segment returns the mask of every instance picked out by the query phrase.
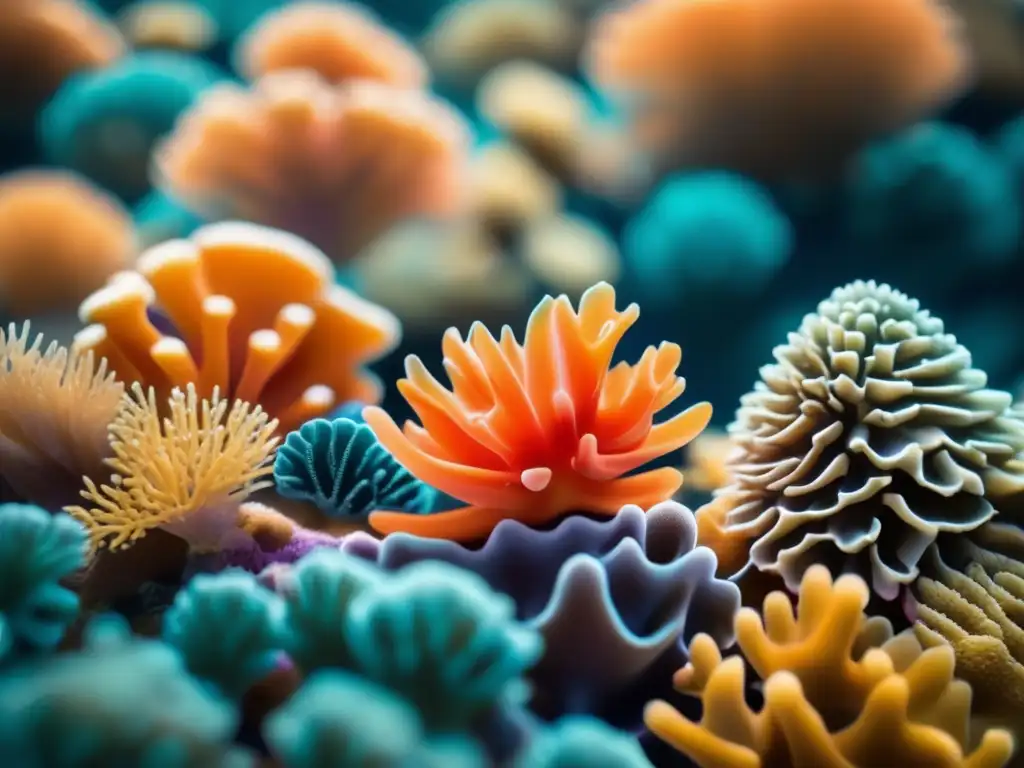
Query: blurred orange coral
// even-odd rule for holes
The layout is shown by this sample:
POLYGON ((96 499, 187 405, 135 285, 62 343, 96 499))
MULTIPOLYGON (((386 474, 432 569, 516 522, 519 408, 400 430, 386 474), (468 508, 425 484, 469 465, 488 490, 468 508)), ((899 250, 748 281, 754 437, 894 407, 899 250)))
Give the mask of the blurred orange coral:
POLYGON ((89 9, 87 5, 75 0, 7 0, 0 5, 2 20, 0 27, 0 103, 4 107, 0 123, 20 130, 31 125, 41 107, 67 78, 78 71, 105 66, 123 54, 126 46, 118 30, 89 9))
POLYGON ((368 79, 403 87, 423 87, 430 77, 425 64, 416 51, 381 23, 366 9, 346 3, 298 2, 264 15, 239 42, 235 52, 236 68, 244 76, 252 80, 270 72, 291 69, 306 69, 315 71, 327 81, 338 84, 353 79, 368 79))
POLYGON ((598 83, 630 106, 636 145, 651 154, 660 170, 683 166, 721 166, 762 176, 832 171, 864 141, 914 122, 959 94, 970 80, 969 54, 959 39, 959 20, 938 0, 642 0, 610 12, 595 25, 588 58, 591 74, 598 83))
POLYGON ((497 341, 481 324, 475 324, 465 342, 454 328, 443 336, 444 364, 453 388, 447 391, 415 355, 406 358, 406 378, 397 386, 423 422, 423 427, 408 422, 403 432, 382 409, 371 407, 363 415, 382 443, 413 475, 472 506, 428 516, 375 512, 369 522, 379 532, 407 531, 422 536, 468 541, 484 538, 501 519, 512 518, 538 526, 574 510, 613 516, 627 502, 647 507, 669 498, 683 481, 678 470, 667 468, 622 476, 689 442, 705 428, 712 414, 709 402, 696 405, 656 426, 653 417, 683 394, 686 382, 675 373, 681 359, 680 346, 668 343, 648 348, 635 366, 623 362, 608 370, 617 344, 640 315, 636 304, 618 312, 613 287, 603 282, 585 291, 576 312, 567 297, 545 297, 531 313, 522 346, 507 326, 497 341))
POLYGON ((728 434, 720 430, 708 430, 698 437, 687 449, 688 476, 688 488, 703 491, 714 491, 727 485, 733 477, 727 461, 733 450, 734 446, 728 434))
POLYGON ((269 73, 248 90, 232 84, 211 88, 182 119, 155 157, 160 182, 167 192, 209 219, 237 218, 292 231, 317 245, 336 262, 345 261, 400 220, 417 217, 447 217, 463 210, 470 140, 468 127, 456 111, 419 89, 403 89, 369 81, 355 81, 333 88, 314 73, 294 70, 269 73))
POLYGON ((92 291, 98 288, 115 272, 129 266, 136 253, 136 238, 130 214, 117 200, 78 176, 64 172, 39 170, 13 173, 0 177, 0 305, 9 313, 22 316, 72 308, 92 291))
POLYGON ((359 366, 390 351, 401 336, 399 322, 389 312, 334 284, 334 267, 320 251, 293 235, 245 223, 226 222, 199 228, 189 240, 173 240, 151 248, 138 259, 137 272, 119 273, 103 288, 84 301, 79 311, 83 322, 92 324, 76 336, 77 349, 92 349, 109 360, 122 379, 154 386, 162 398, 174 388, 194 383, 201 397, 209 397, 217 387, 226 397, 257 403, 278 420, 285 431, 326 412, 337 403, 352 399, 375 403, 382 395, 377 379, 359 372, 359 366), (182 338, 165 335, 154 323, 149 313, 154 310, 165 316, 182 338))
POLYGON ((187 51, 205 51, 217 41, 219 32, 215 18, 201 4, 187 0, 137 0, 123 9, 118 18, 118 24, 131 44, 138 48, 160 48, 187 51))

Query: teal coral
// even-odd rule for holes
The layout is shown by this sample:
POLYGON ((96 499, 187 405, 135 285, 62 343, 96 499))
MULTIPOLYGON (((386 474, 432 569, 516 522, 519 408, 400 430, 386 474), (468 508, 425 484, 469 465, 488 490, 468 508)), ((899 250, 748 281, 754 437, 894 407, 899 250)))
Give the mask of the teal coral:
POLYGON ((78 612, 78 597, 60 584, 61 580, 84 565, 87 549, 87 537, 83 528, 66 514, 52 515, 37 506, 9 503, 0 506, 0 656, 22 649, 49 650, 57 645, 78 612))
POLYGON ((598 720, 586 717, 572 716, 563 719, 536 736, 525 750, 518 755, 514 764, 516 768, 649 768, 651 764, 635 738, 623 732, 612 728, 598 720))

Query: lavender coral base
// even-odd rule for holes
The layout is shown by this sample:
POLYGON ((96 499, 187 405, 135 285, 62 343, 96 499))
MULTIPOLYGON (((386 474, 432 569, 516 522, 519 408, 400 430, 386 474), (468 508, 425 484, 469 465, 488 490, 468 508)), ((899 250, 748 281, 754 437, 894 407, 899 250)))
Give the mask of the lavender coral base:
POLYGON ((612 519, 595 520, 580 516, 569 517, 552 530, 539 532, 510 519, 499 524, 483 547, 473 551, 453 542, 393 534, 381 542, 359 532, 346 537, 342 545, 344 551, 372 560, 390 571, 430 558, 445 561, 479 574, 494 588, 515 598, 520 619, 538 629, 545 639, 545 654, 530 676, 536 692, 530 706, 543 717, 552 718, 566 713, 593 712, 625 728, 639 725, 640 703, 669 684, 672 671, 685 661, 685 644, 698 632, 708 633, 722 645, 732 643, 732 620, 740 602, 736 585, 715 578, 716 560, 711 550, 696 546, 696 526, 692 513, 677 502, 664 502, 647 511, 629 505, 612 519))
POLYGON ((199 572, 211 572, 223 570, 227 568, 239 568, 254 573, 259 574, 272 566, 284 566, 293 564, 310 552, 319 548, 338 548, 343 540, 329 534, 296 526, 295 530, 290 541, 279 548, 271 550, 263 549, 255 540, 249 547, 225 550, 213 554, 195 555, 190 557, 187 575, 199 572))

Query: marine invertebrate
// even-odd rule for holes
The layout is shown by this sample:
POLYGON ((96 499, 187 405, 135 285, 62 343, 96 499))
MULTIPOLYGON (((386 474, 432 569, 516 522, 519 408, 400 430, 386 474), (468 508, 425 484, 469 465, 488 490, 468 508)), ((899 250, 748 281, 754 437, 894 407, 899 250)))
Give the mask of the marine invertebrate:
POLYGON ((208 219, 240 218, 290 231, 316 244, 336 262, 345 262, 396 223, 412 217, 445 218, 462 209, 469 130, 460 116, 450 107, 420 89, 400 88, 373 81, 356 81, 336 89, 311 72, 284 71, 268 74, 248 89, 229 84, 210 89, 184 117, 155 156, 160 186, 208 219))
POLYGON ((191 212, 160 190, 154 189, 140 200, 133 208, 132 214, 140 247, 146 249, 168 240, 186 238, 192 235, 194 231, 204 224, 203 220, 191 212))
POLYGON ((278 596, 258 584, 254 576, 242 571, 227 571, 215 575, 201 574, 192 579, 177 595, 172 605, 163 616, 163 639, 180 652, 190 673, 196 677, 214 684, 221 693, 237 701, 255 683, 275 668, 283 642, 284 604, 278 596))
POLYGON ((601 282, 616 283, 621 273, 621 259, 616 242, 608 232, 587 218, 563 214, 531 223, 524 230, 520 247, 524 262, 544 286, 575 298, 580 296, 591 286, 601 282))
POLYGON ((57 645, 78 611, 78 597, 59 583, 84 564, 87 540, 82 527, 66 515, 51 515, 40 507, 11 503, 0 505, 0 631, 0 659, 14 651, 49 650, 57 645))
POLYGON ((728 465, 734 479, 709 507, 710 525, 751 543, 746 568, 780 575, 793 590, 810 564, 824 561, 834 572, 853 570, 865 574, 877 594, 890 601, 918 576, 920 558, 942 533, 958 534, 976 529, 997 513, 985 492, 986 478, 997 477, 1024 445, 1024 424, 1008 415, 1012 397, 1007 393, 986 389, 987 375, 971 366, 971 354, 918 302, 886 285, 858 281, 836 289, 773 354, 776 362, 764 367, 753 391, 743 397, 735 421, 728 429, 737 448, 728 465))
POLYGON ((165 242, 146 251, 138 260, 136 272, 117 274, 106 287, 84 300, 79 313, 83 322, 92 324, 76 336, 75 346, 106 357, 123 380, 144 382, 164 397, 175 387, 194 386, 201 397, 209 397, 217 387, 224 398, 257 403, 287 430, 329 411, 335 404, 352 398, 374 403, 381 396, 378 380, 360 371, 359 366, 388 352, 397 342, 401 328, 393 315, 334 283, 334 270, 328 259, 309 244, 289 234, 249 224, 225 222, 199 228, 190 239, 165 242))
POLYGON ((723 171, 674 176, 658 188, 642 210, 627 224, 623 244, 626 273, 636 284, 642 296, 656 306, 664 308, 677 306, 682 296, 697 298, 712 295, 719 301, 724 292, 750 296, 764 288, 788 261, 792 251, 794 235, 789 220, 775 205, 767 191, 752 181, 723 171))
POLYGON ((124 53, 125 44, 117 29, 85 4, 71 0, 40 0, 33 2, 18 1, 4 3, 4 23, 0 29, 0 101, 4 105, 3 124, 5 128, 20 131, 31 125, 39 110, 67 77, 79 71, 95 69, 108 65, 124 53))
POLYGON ((571 765, 592 768, 647 768, 651 766, 635 738, 620 731, 610 728, 599 721, 584 717, 567 717, 533 738, 528 746, 517 756, 514 765, 518 768, 554 768, 571 765))
POLYGON ((40 141, 43 152, 50 163, 72 169, 129 200, 137 200, 150 189, 149 173, 153 147, 174 125, 180 114, 186 110, 202 92, 226 76, 220 69, 203 59, 186 54, 167 51, 136 52, 103 69, 81 73, 65 81, 40 116, 40 141))
POLYGON ((118 270, 127 268, 136 254, 136 243, 129 214, 118 201, 75 174, 49 170, 30 170, 0 176, 0 304, 7 313, 23 316, 71 308, 118 270), (54 221, 62 222, 60 227, 53 226, 54 221), (43 272, 49 279, 38 279, 43 272))
POLYGON ((887 258, 899 253, 898 263, 919 265, 938 261, 950 265, 943 276, 952 281, 966 270, 1006 263, 1016 252, 1022 229, 1020 198, 1010 168, 976 136, 966 129, 945 123, 924 123, 868 147, 856 160, 847 183, 848 236, 865 249, 887 258))
POLYGON ((117 415, 109 428, 112 459, 107 461, 114 474, 109 484, 99 484, 87 476, 81 497, 96 506, 88 509, 77 505, 66 510, 87 528, 94 548, 118 549, 129 546, 156 527, 185 539, 196 552, 214 552, 244 544, 248 537, 240 525, 239 508, 246 496, 272 483, 264 479, 273 472, 270 465, 278 440, 273 435, 276 425, 259 406, 222 399, 216 389, 210 399, 201 399, 192 384, 184 391, 175 388, 169 399, 164 419, 154 389, 144 390, 137 382, 124 397, 117 415))
POLYGON ((483 229, 500 242, 514 240, 523 230, 528 223, 545 219, 556 214, 562 207, 561 187, 525 151, 508 142, 498 141, 489 144, 475 151, 470 170, 470 211, 472 216, 481 223, 483 229))
POLYGON ((309 0, 290 4, 262 16, 237 43, 234 52, 235 66, 244 77, 254 80, 270 72, 289 69, 313 70, 330 83, 339 84, 356 79, 373 80, 404 88, 414 88, 426 85, 429 75, 425 64, 417 52, 378 21, 368 9, 350 3, 331 3, 309 0))
POLYGON ((85 649, 7 671, 0 682, 0 749, 11 763, 28 768, 68 768, 85 765, 161 765, 177 767, 208 765, 242 768, 251 764, 251 757, 231 744, 238 723, 234 707, 206 691, 189 675, 175 650, 161 642, 131 638, 129 630, 116 620, 96 620, 88 627, 85 649))
POLYGON ((0 476, 8 491, 23 499, 55 510, 76 498, 82 476, 102 471, 110 451, 107 439, 107 427, 116 414, 123 392, 123 386, 108 370, 105 360, 97 363, 92 352, 71 352, 53 342, 45 346, 42 335, 32 337, 29 324, 25 323, 20 330, 11 324, 6 334, 0 329, 0 476))
POLYGON ((912 124, 957 96, 970 82, 969 54, 959 37, 956 17, 944 6, 929 0, 839 0, 823 3, 812 0, 722 0, 694 3, 684 0, 646 0, 606 12, 591 35, 588 68, 597 83, 626 108, 633 140, 661 172, 684 167, 725 168, 761 176, 819 175, 832 172, 866 141, 912 124), (826 82, 831 86, 824 91, 815 84, 826 82))
POLYGON ((375 509, 392 509, 422 513, 431 512, 437 497, 436 491, 409 474, 379 443, 369 427, 343 418, 332 420, 318 419, 307 422, 300 429, 288 434, 275 459, 274 476, 277 492, 287 498, 309 501, 330 517, 354 517, 365 516, 375 509))
POLYGON ((483 547, 474 550, 449 541, 394 534, 379 542, 365 534, 352 534, 342 542, 342 550, 377 562, 384 570, 401 572, 413 563, 442 561, 479 575, 496 591, 513 597, 517 619, 540 633, 545 652, 527 674, 533 690, 531 709, 550 720, 564 713, 594 713, 627 728, 638 724, 642 696, 682 662, 685 642, 697 632, 707 632, 724 645, 731 643, 732 617, 740 601, 736 586, 714 578, 715 559, 707 548, 695 548, 696 528, 692 514, 676 502, 665 502, 646 511, 630 505, 606 521, 572 515, 547 532, 536 530, 514 520, 500 521, 483 547))
POLYGON ((122 9, 117 18, 118 25, 129 42, 137 49, 166 49, 189 52, 200 52, 208 50, 217 42, 220 32, 215 19, 201 3, 188 0, 135 0, 122 9))
POLYGON ((677 673, 675 683, 681 691, 702 698, 703 719, 693 724, 662 700, 649 703, 644 720, 651 730, 702 767, 721 766, 857 766, 898 765, 1005 766, 1012 752, 1014 742, 1007 731, 988 730, 970 755, 970 687, 953 677, 953 652, 947 647, 924 650, 906 634, 879 645, 891 631, 887 622, 867 619, 862 613, 870 592, 860 577, 846 576, 833 583, 825 567, 809 569, 803 580, 796 615, 787 594, 775 592, 765 602, 763 619, 750 609, 742 609, 736 618, 737 641, 745 656, 764 681, 764 708, 756 713, 744 702, 745 672, 741 656, 723 660, 715 644, 701 635, 691 644, 691 663, 677 673))
POLYGON ((685 380, 676 374, 682 351, 674 343, 648 348, 634 367, 624 362, 608 370, 616 346, 640 313, 636 304, 616 311, 614 287, 602 282, 583 293, 577 312, 566 297, 543 299, 531 313, 522 345, 508 327, 497 341, 481 324, 475 324, 465 342, 454 328, 445 333, 442 348, 453 390, 446 390, 414 355, 406 358, 406 375, 398 388, 423 421, 423 427, 409 423, 403 432, 382 409, 371 407, 363 415, 381 442, 401 464, 421 480, 471 506, 445 513, 418 517, 380 511, 370 516, 370 523, 381 532, 405 531, 425 536, 470 541, 486 537, 499 521, 508 517, 537 526, 574 510, 614 516, 626 502, 648 507, 671 496, 681 484, 681 474, 670 467, 623 476, 655 459, 686 444, 704 429, 711 417, 711 405, 702 402, 655 426, 654 415, 677 399, 685 390, 685 380))
POLYGON ((728 434, 722 431, 706 430, 687 447, 687 489, 702 491, 714 491, 728 484, 731 479, 731 471, 728 465, 728 459, 733 449, 732 441, 728 434))

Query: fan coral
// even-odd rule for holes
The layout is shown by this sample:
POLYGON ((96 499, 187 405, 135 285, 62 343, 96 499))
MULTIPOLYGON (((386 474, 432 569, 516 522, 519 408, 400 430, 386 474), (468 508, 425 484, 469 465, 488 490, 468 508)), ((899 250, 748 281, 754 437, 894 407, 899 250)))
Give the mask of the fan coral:
POLYGON ((17 0, 4 3, 4 22, 0 27, 0 99, 5 108, 0 124, 4 127, 19 130, 31 125, 39 110, 67 77, 77 72, 106 66, 123 54, 125 46, 119 32, 83 3, 72 0, 17 0))
POLYGON ((692 723, 663 701, 649 703, 644 720, 652 731, 704 768, 857 766, 910 765, 997 767, 1007 765, 1014 743, 1006 731, 990 730, 984 734, 975 752, 964 756, 969 742, 970 686, 953 678, 953 652, 947 647, 924 650, 907 634, 877 645, 892 632, 886 621, 866 619, 862 613, 870 592, 861 579, 849 575, 833 583, 825 567, 810 568, 803 580, 796 616, 788 596, 776 591, 764 603, 764 620, 748 608, 736 615, 737 640, 746 657, 765 682, 763 711, 756 713, 744 703, 745 673, 741 656, 723 660, 715 643, 699 635, 691 646, 691 663, 676 675, 675 683, 682 692, 701 697, 704 717, 700 723, 692 723))
POLYGON ((644 209, 631 220, 624 234, 624 251, 627 275, 634 281, 645 300, 660 308, 677 308, 682 298, 697 300, 704 296, 712 296, 720 302, 725 292, 749 296, 763 289, 788 262, 793 246, 792 227, 784 214, 777 209, 768 193, 756 184, 736 175, 719 172, 708 172, 671 178, 657 190, 644 209))
POLYGON ((58 582, 85 564, 87 536, 80 525, 64 514, 52 516, 40 507, 16 504, 2 504, 0 508, 0 659, 17 650, 50 650, 59 643, 67 627, 77 617, 78 597, 58 582))
POLYGON ((388 352, 397 343, 401 329, 395 316, 333 283, 334 270, 325 256, 307 243, 291 235, 250 224, 227 222, 202 227, 188 240, 169 241, 147 251, 138 259, 137 272, 119 274, 81 305, 80 318, 91 325, 76 336, 76 348, 89 348, 106 357, 122 379, 155 387, 163 398, 173 388, 192 385, 206 398, 218 387, 224 396, 258 404, 279 420, 283 431, 328 412, 335 404, 352 398, 375 403, 381 395, 377 379, 359 372, 359 366, 388 352), (161 333, 164 318, 182 338, 161 333))
POLYGON ((30 326, 26 322, 20 331, 12 324, 6 334, 0 329, 0 477, 5 485, 20 498, 55 510, 76 498, 82 476, 102 472, 105 460, 110 454, 107 438, 107 427, 116 414, 124 389, 107 370, 105 360, 96 366, 93 353, 71 352, 53 342, 44 348, 41 334, 31 339, 30 326))
POLYGON ((194 52, 205 51, 214 45, 219 35, 216 21, 201 4, 187 0, 134 0, 118 16, 118 24, 134 47, 142 49, 152 48, 194 52))
POLYGON ((247 78, 255 79, 270 72, 289 69, 315 70, 324 80, 337 84, 356 79, 374 80, 400 87, 416 88, 426 85, 429 74, 418 53, 383 25, 367 9, 347 3, 297 2, 265 15, 238 42, 234 55, 238 71, 247 78))
POLYGON ((198 678, 215 684, 218 691, 237 701, 256 682, 275 668, 282 645, 284 606, 280 598, 257 583, 254 576, 244 572, 229 571, 214 575, 199 574, 177 596, 173 604, 163 617, 163 638, 182 654, 189 672, 198 678))
POLYGON ((91 509, 71 507, 66 510, 87 528, 94 547, 114 550, 129 546, 153 528, 161 528, 188 541, 195 552, 215 552, 241 543, 245 536, 237 508, 248 494, 270 485, 271 460, 278 441, 273 435, 276 426, 259 407, 251 408, 247 402, 221 400, 216 388, 210 400, 201 400, 191 384, 185 393, 176 388, 168 401, 169 416, 163 420, 154 390, 145 391, 137 383, 123 398, 120 410, 110 426, 110 443, 114 458, 107 461, 115 473, 110 484, 98 486, 87 476, 82 497, 97 506, 91 509))
POLYGON ((970 131, 950 124, 926 123, 872 146, 857 159, 848 187, 850 236, 862 249, 919 270, 923 264, 942 262, 947 282, 983 265, 1004 264, 1016 254, 1022 228, 1021 203, 1010 169, 970 131))
POLYGON ((650 764, 635 738, 610 728, 599 721, 581 717, 571 717, 562 720, 533 739, 529 745, 516 759, 515 768, 564 768, 568 766, 592 768, 649 768, 650 764))
POLYGON ((187 673, 176 651, 160 642, 133 639, 118 622, 104 621, 91 624, 84 651, 65 654, 6 673, 0 683, 0 750, 9 764, 25 768, 78 768, 85 765, 134 766, 249 768, 251 757, 231 747, 236 725, 234 708, 203 690, 187 673))
POLYGON ((425 485, 404 470, 379 443, 370 428, 347 419, 326 420, 318 419, 306 423, 298 430, 289 434, 277 454, 274 467, 274 475, 277 492, 286 498, 309 501, 330 517, 348 517, 365 516, 375 509, 394 509, 417 513, 432 512, 437 496, 435 489, 425 485))
POLYGON ((761 176, 831 172, 865 141, 911 124, 958 95, 970 81, 969 55, 956 34, 959 21, 944 5, 930 0, 769 0, 710 0, 642 0, 609 12, 595 25, 588 59, 591 74, 615 99, 627 103, 633 138, 661 170, 693 166, 727 168, 761 176))
POLYGON ((521 247, 523 260, 545 286, 565 293, 571 297, 579 297, 590 286, 603 281, 614 283, 618 279, 621 267, 619 251, 614 239, 597 224, 583 217, 561 215, 531 223, 524 232, 521 247))
POLYGON ((345 262, 398 221, 413 217, 447 217, 463 208, 469 129, 457 112, 420 89, 402 89, 373 81, 354 81, 336 89, 307 71, 280 71, 261 78, 250 91, 229 84, 210 89, 183 118, 155 157, 161 187, 209 219, 238 218, 282 228, 310 240, 337 262, 345 262))
POLYGON ((698 632, 707 632, 724 644, 730 643, 732 617, 739 604, 739 592, 733 584, 714 579, 715 561, 709 549, 694 549, 696 530, 692 514, 676 502, 665 502, 646 512, 630 505, 608 520, 592 520, 582 516, 568 517, 550 531, 536 531, 512 519, 499 523, 482 549, 468 549, 453 542, 395 534, 379 542, 364 534, 352 534, 341 544, 344 551, 374 560, 385 570, 399 570, 420 561, 444 561, 482 576, 492 588, 515 599, 518 619, 539 631, 544 641, 544 655, 528 675, 534 691, 531 708, 548 719, 565 712, 598 713, 605 718, 635 726, 639 716, 638 693, 649 692, 650 683, 681 664, 685 641, 698 632))
POLYGON ((445 390, 414 354, 406 359, 406 377, 397 386, 425 425, 407 424, 404 433, 382 409, 369 407, 363 415, 386 449, 406 468, 426 483, 472 506, 444 513, 421 517, 382 512, 371 515, 370 523, 381 532, 404 530, 420 535, 468 541, 486 537, 500 520, 511 517, 537 526, 574 510, 614 516, 626 502, 649 506, 670 497, 681 485, 681 473, 669 467, 623 477, 627 473, 686 444, 707 426, 712 406, 703 402, 655 426, 654 415, 676 400, 685 390, 685 380, 675 374, 682 355, 679 346, 668 343, 648 348, 635 366, 624 363, 608 369, 617 344, 640 314, 635 304, 617 312, 614 287, 602 282, 583 293, 577 313, 567 297, 544 297, 531 314, 522 346, 506 326, 498 342, 481 324, 475 324, 464 342, 455 328, 445 334, 442 348, 453 391, 445 390))
POLYGON ((163 51, 135 53, 102 70, 80 74, 66 81, 43 111, 40 120, 40 138, 43 151, 49 162, 74 169, 127 199, 137 199, 149 190, 150 159, 155 142, 172 129, 177 118, 204 90, 226 77, 219 69, 204 60, 183 54, 163 51))
POLYGON ((795 589, 809 564, 826 561, 835 572, 853 569, 868 575, 875 593, 890 601, 918 576, 918 560, 942 532, 961 533, 980 527, 996 513, 985 493, 985 483, 1024 447, 1024 422, 1008 417, 1010 394, 986 389, 986 373, 971 367, 971 354, 920 304, 886 285, 858 282, 836 289, 774 353, 776 362, 763 368, 753 391, 743 397, 735 423, 728 429, 737 447, 728 465, 734 478, 708 510, 727 533, 752 541, 746 567, 781 575, 790 589, 795 589))
POLYGON ((7 313, 22 317, 72 307, 119 269, 125 269, 136 255, 136 244, 130 216, 117 200, 74 174, 39 170, 18 172, 0 177, 0 304, 7 313))

